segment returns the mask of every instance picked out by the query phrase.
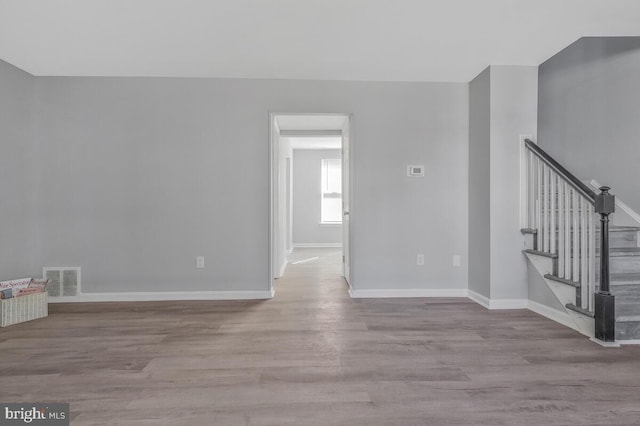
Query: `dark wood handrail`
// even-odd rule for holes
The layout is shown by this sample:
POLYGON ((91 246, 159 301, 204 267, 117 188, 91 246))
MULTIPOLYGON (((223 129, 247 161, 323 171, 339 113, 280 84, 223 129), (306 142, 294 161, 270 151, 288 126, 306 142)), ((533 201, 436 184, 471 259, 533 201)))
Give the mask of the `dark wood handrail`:
POLYGON ((571 186, 582 194, 592 205, 595 204, 596 193, 560 164, 535 143, 529 139, 525 139, 526 147, 536 154, 540 159, 556 172, 564 177, 571 186))

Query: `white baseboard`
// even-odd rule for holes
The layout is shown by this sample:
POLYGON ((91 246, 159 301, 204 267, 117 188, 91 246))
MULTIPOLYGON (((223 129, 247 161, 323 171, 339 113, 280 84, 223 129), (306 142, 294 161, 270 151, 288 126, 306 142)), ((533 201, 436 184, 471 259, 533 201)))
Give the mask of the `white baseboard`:
POLYGON ((542 316, 558 323, 572 329, 575 329, 575 325, 570 316, 565 312, 560 311, 534 301, 528 300, 528 309, 542 316))
POLYGON ((360 290, 349 287, 349 293, 352 298, 417 298, 440 297, 467 297, 467 289, 360 289, 360 290))
POLYGON ((472 290, 468 290, 468 298, 488 309, 493 310, 519 309, 523 309, 527 308, 528 304, 528 299, 490 299, 472 290))
POLYGON ((490 299, 489 309, 494 310, 520 309, 526 309, 528 306, 528 299, 490 299))
POLYGON ((621 346, 619 341, 611 342, 605 342, 595 338, 596 337, 591 337, 589 340, 601 346, 609 348, 620 348, 621 346))
POLYGON ((294 243, 293 246, 295 248, 340 248, 342 247, 342 243, 294 243))
POLYGON ((278 278, 282 277, 284 275, 288 262, 287 258, 285 257, 280 267, 278 278))
POLYGON ((617 340, 616 343, 618 343, 621 345, 640 345, 640 340, 636 339, 633 339, 629 340, 617 340))
POLYGON ((272 298, 274 294, 273 290, 269 291, 220 291, 166 292, 135 292, 101 293, 83 293, 77 296, 61 297, 49 297, 49 303, 66 303, 89 302, 119 302, 142 301, 174 301, 197 300, 245 300, 268 299, 272 298))
POLYGON ((468 290, 468 298, 484 307, 488 309, 490 309, 490 302, 488 298, 472 290, 468 290))

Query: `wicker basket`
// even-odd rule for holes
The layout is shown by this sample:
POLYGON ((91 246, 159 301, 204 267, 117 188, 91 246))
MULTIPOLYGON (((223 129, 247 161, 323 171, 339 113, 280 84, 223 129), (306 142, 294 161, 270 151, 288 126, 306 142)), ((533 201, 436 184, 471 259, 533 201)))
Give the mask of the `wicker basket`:
POLYGON ((5 327, 11 325, 28 321, 48 316, 48 292, 43 292, 0 300, 0 327, 5 327))

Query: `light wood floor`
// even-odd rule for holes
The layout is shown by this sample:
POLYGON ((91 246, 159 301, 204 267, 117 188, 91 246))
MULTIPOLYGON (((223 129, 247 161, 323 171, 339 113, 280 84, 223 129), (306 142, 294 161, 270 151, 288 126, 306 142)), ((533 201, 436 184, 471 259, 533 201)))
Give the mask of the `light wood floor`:
POLYGON ((606 425, 640 424, 640 347, 604 349, 566 328, 528 311, 489 311, 466 299, 425 299, 351 300, 339 275, 339 250, 300 250, 294 257, 299 260, 319 256, 316 260, 289 266, 285 277, 276 282, 276 297, 270 301, 76 304, 52 305, 49 318, 0 329, 0 402, 53 401, 71 402, 73 425, 535 425, 606 425))

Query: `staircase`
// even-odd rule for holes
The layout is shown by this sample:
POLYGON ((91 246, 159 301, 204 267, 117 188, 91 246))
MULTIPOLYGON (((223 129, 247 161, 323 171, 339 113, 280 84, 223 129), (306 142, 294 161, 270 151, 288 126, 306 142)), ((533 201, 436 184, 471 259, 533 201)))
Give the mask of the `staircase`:
POLYGON ((526 228, 521 230, 525 238, 525 254, 531 265, 538 272, 565 310, 568 319, 565 324, 590 337, 609 342, 619 341, 640 339, 640 256, 639 237, 640 227, 628 226, 609 226, 609 213, 613 212, 614 198, 606 188, 599 194, 580 181, 534 143, 528 140, 525 142, 526 188, 526 228), (601 240, 601 218, 605 223, 605 239, 601 240), (605 251, 605 258, 601 257, 601 246, 605 251), (605 272, 601 274, 601 264, 605 272))
POLYGON ((638 235, 640 227, 615 226, 610 229, 610 277, 611 291, 616 301, 616 340, 635 340, 640 339, 640 251, 638 235))

